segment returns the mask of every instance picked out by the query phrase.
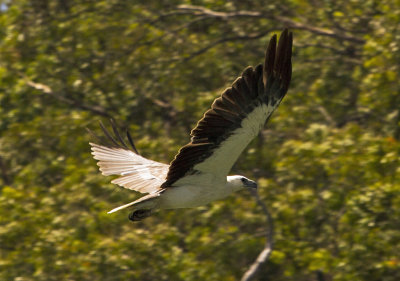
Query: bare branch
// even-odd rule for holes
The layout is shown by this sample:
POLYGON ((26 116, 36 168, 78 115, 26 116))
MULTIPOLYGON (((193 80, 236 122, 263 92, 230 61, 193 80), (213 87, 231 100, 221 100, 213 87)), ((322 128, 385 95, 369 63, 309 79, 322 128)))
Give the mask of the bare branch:
POLYGON ((188 61, 201 54, 218 45, 227 42, 241 40, 252 40, 260 38, 266 35, 273 30, 267 30, 263 32, 258 34, 241 36, 237 36, 225 37, 218 40, 210 44, 191 54, 183 59, 184 61, 188 61))
POLYGON ((83 102, 68 98, 58 93, 54 92, 53 91, 50 87, 44 84, 38 83, 28 80, 25 82, 31 87, 42 92, 51 96, 64 103, 77 108, 84 110, 89 111, 97 115, 100 115, 108 118, 112 118, 112 116, 99 106, 94 106, 83 103, 83 102))
POLYGON ((315 48, 326 49, 338 54, 343 55, 345 55, 347 51, 339 49, 332 46, 319 43, 320 44, 305 44, 299 45, 301 44, 296 44, 296 48, 315 48))
POLYGON ((258 12, 249 11, 245 11, 231 12, 230 13, 224 12, 217 12, 200 6, 190 5, 180 5, 176 8, 179 10, 184 10, 189 12, 192 11, 192 14, 199 16, 200 15, 204 16, 205 15, 212 17, 226 18, 237 17, 249 17, 264 18, 265 16, 258 12))
POLYGON ((349 63, 356 65, 361 65, 362 63, 362 61, 350 57, 340 56, 325 56, 327 57, 323 57, 312 59, 304 59, 303 62, 306 63, 314 63, 312 64, 319 62, 326 62, 330 61, 337 62, 338 60, 342 60, 349 63))
POLYGON ((351 35, 347 35, 342 32, 339 33, 333 30, 322 28, 316 27, 312 25, 295 21, 289 18, 273 14, 268 14, 264 12, 245 11, 231 12, 217 12, 200 6, 188 5, 179 5, 177 9, 189 12, 191 11, 193 15, 198 16, 207 16, 225 19, 236 17, 266 18, 271 20, 275 20, 284 24, 288 28, 302 30, 306 30, 318 35, 330 37, 334 38, 353 42, 359 44, 364 44, 365 40, 351 35))
POLYGON ((289 28, 294 29, 302 30, 306 30, 319 35, 330 37, 334 38, 353 42, 359 44, 365 44, 365 40, 359 38, 354 36, 348 35, 346 35, 342 33, 338 33, 332 30, 319 28, 311 25, 309 25, 302 23, 296 22, 288 18, 280 16, 273 16, 274 19, 283 23, 289 28))
POLYGON ((272 217, 263 201, 260 198, 256 189, 251 189, 250 192, 255 198, 257 203, 262 209, 267 219, 267 224, 266 241, 264 249, 260 253, 257 258, 250 267, 241 278, 241 281, 249 281, 253 279, 260 268, 268 259, 273 249, 273 238, 274 232, 273 221, 272 217))
POLYGON ((336 123, 332 117, 325 108, 321 105, 320 105, 316 107, 318 108, 317 109, 329 124, 331 126, 335 126, 336 124, 336 123))

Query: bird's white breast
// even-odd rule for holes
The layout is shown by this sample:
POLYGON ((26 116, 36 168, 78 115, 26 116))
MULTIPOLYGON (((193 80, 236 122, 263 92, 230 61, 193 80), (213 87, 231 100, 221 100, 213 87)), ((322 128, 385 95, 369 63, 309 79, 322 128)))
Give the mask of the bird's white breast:
POLYGON ((177 187, 173 187, 167 188, 160 198, 158 208, 163 209, 188 208, 196 207, 204 205, 216 200, 224 198, 228 196, 232 193, 231 189, 227 187, 226 184, 198 186, 200 185, 185 185, 177 187))

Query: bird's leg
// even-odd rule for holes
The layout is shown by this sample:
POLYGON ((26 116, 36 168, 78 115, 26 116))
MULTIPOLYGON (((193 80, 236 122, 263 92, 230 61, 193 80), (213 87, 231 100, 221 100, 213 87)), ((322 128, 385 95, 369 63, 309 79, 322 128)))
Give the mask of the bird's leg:
POLYGON ((137 210, 131 213, 130 212, 129 219, 132 221, 139 221, 144 219, 152 214, 152 210, 150 209, 139 209, 141 210, 137 210))

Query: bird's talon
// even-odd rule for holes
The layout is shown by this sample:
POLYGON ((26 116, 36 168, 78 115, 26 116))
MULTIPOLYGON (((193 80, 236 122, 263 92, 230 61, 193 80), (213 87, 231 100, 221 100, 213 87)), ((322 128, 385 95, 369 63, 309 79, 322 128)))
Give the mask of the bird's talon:
POLYGON ((148 210, 144 209, 142 210, 137 210, 131 213, 130 212, 129 219, 132 221, 138 221, 142 220, 147 217, 151 215, 152 214, 152 210, 148 210))

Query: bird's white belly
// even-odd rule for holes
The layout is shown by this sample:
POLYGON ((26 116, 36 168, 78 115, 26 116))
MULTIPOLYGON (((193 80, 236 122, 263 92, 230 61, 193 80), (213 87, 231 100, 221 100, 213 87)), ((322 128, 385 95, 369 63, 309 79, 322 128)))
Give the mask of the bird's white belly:
POLYGON ((216 186, 199 186, 185 185, 187 186, 173 187, 167 188, 160 197, 159 201, 158 208, 163 209, 188 208, 196 207, 204 205, 216 200, 224 198, 230 195, 232 191, 230 191, 225 188, 219 188, 216 186))

